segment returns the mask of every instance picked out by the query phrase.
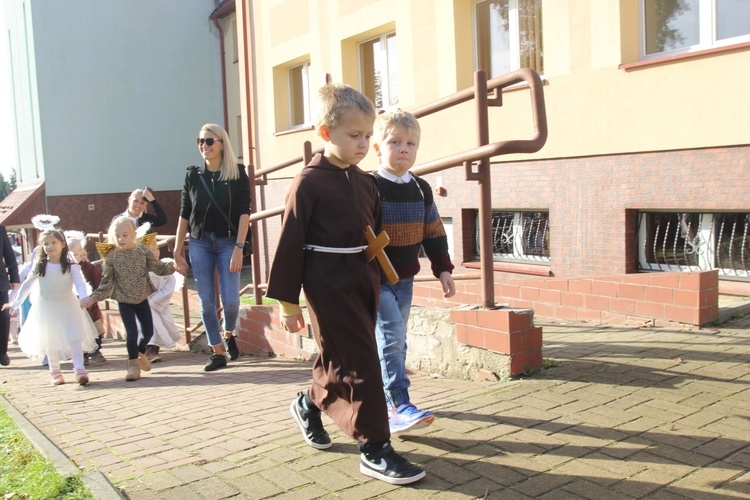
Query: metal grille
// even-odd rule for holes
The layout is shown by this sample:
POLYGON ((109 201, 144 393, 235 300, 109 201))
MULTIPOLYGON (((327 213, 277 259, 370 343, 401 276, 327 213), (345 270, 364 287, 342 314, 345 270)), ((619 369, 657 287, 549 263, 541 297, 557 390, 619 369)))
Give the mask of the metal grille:
MULTIPOLYGON (((492 211, 493 256, 494 260, 508 260, 549 264, 550 253, 549 230, 549 212, 526 212, 492 211)), ((476 254, 479 255, 478 219, 475 234, 475 246, 476 254)))
POLYGON ((718 269, 720 276, 747 279, 750 275, 750 213, 643 212, 638 215, 639 268, 643 270, 684 271, 718 269))

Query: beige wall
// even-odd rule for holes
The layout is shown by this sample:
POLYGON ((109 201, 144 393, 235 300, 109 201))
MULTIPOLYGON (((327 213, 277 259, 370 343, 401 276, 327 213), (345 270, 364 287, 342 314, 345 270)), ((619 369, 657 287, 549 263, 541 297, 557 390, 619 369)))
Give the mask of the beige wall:
MULTIPOLYGON (((498 158, 503 161, 612 154, 747 144, 750 95, 741 85, 750 78, 750 48, 743 48, 624 70, 619 65, 638 61, 638 17, 636 0, 556 0, 544 2, 545 97, 549 127, 549 141, 538 154, 498 158)), ((286 108, 273 103, 287 100, 283 75, 286 67, 310 57, 316 87, 327 72, 336 80, 358 87, 356 43, 393 28, 398 36, 400 106, 410 109, 472 85, 473 75, 472 0, 252 0, 255 49, 256 134, 260 168, 301 153, 304 139, 319 147, 320 142, 312 130, 281 135, 286 108)), ((424 119, 420 162, 472 147, 475 141, 473 109, 469 104, 424 119)), ((491 141, 526 138, 532 134, 528 90, 506 91, 502 108, 491 110, 491 141)), ((370 155, 362 165, 366 168, 375 167, 375 155, 370 155)))

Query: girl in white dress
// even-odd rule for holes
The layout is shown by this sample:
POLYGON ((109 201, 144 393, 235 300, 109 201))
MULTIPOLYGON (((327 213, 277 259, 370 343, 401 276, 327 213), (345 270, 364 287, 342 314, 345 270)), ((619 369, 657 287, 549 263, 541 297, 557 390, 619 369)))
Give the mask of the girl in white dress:
POLYGON ((72 358, 77 384, 86 385, 89 381, 88 375, 84 367, 83 351, 96 348, 96 330, 87 313, 82 309, 73 287, 81 299, 88 297, 88 291, 79 266, 70 259, 68 247, 63 233, 54 229, 49 229, 42 232, 39 238, 40 248, 31 272, 21 286, 11 304, 4 304, 2 310, 18 308, 38 282, 38 289, 27 317, 20 331, 18 341, 20 348, 31 359, 41 359, 47 355, 51 379, 54 385, 64 384, 65 380, 60 370, 60 359, 72 358))
MULTIPOLYGON (((173 349, 181 338, 180 328, 176 325, 170 306, 171 299, 173 292, 181 290, 184 283, 184 278, 182 274, 176 273, 166 276, 161 276, 149 271, 149 277, 156 290, 148 297, 153 319, 153 336, 149 342, 147 348, 146 355, 151 363, 157 363, 162 361, 159 351, 161 347, 173 349)), ((155 258, 159 259, 160 250, 157 242, 154 238, 149 247, 155 258)), ((166 257, 160 261, 174 263, 173 259, 166 257)))

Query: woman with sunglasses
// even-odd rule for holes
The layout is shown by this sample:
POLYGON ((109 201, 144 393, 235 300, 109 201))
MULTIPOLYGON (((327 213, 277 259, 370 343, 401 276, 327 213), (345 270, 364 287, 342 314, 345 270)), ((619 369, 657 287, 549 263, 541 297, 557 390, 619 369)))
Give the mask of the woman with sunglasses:
POLYGON ((198 293, 202 319, 213 354, 204 367, 204 371, 213 371, 225 367, 227 363, 226 354, 233 360, 240 355, 234 335, 239 309, 240 272, 243 262, 243 247, 248 229, 251 197, 248 177, 243 164, 238 164, 227 133, 224 128, 216 124, 206 124, 201 128, 197 141, 198 149, 203 158, 202 165, 188 167, 181 196, 181 210, 176 233, 174 257, 178 271, 184 274, 187 270, 187 263, 182 254, 186 233, 189 233, 189 257, 198 293), (214 274, 218 275, 220 296, 223 309, 223 335, 221 334, 214 285, 214 274))

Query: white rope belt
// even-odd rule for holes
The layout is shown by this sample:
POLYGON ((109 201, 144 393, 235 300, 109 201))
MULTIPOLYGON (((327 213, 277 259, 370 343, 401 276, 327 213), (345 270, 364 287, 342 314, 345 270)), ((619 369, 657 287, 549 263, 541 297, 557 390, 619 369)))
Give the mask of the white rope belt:
POLYGON ((317 245, 305 244, 304 247, 305 250, 309 250, 317 252, 329 253, 350 254, 362 252, 364 250, 369 246, 367 245, 356 247, 350 247, 346 248, 321 246, 317 245))

